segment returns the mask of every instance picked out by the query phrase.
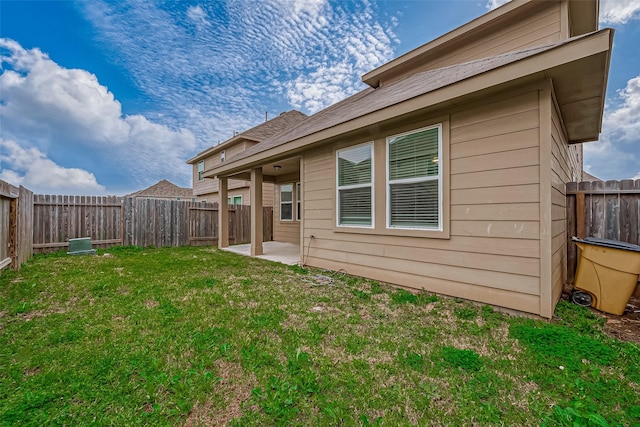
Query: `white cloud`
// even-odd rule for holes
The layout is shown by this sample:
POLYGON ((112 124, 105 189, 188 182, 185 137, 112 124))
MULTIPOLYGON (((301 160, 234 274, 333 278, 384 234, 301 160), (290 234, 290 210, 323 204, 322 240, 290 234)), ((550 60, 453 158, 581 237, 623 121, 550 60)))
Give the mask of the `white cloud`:
MULTIPOLYGON (((599 19, 601 24, 625 24, 632 20, 640 19, 640 0, 602 0, 600 3, 600 15, 599 19)), ((510 1, 511 0, 488 0, 485 7, 489 10, 492 10, 510 1)))
POLYGON ((640 140, 640 75, 629 80, 625 88, 617 91, 618 99, 621 101, 620 106, 605 116, 604 127, 608 137, 623 143, 638 143, 640 140))
POLYGON ((596 175, 605 179, 628 179, 638 174, 638 165, 640 161, 639 147, 640 143, 640 75, 629 80, 625 88, 618 91, 614 107, 610 104, 606 106, 603 122, 603 130, 599 142, 585 144, 585 168, 589 168, 596 175))
POLYGON ((0 170, 0 179, 15 185, 21 185, 37 193, 44 194, 105 195, 106 189, 103 185, 98 184, 94 175, 88 171, 76 168, 65 168, 48 159, 44 153, 35 148, 25 149, 13 141, 0 138, 0 162, 8 164, 10 168, 0 170))
POLYGON ((602 0, 600 7, 600 22, 604 24, 625 24, 631 20, 635 20, 640 19, 640 0, 602 0))
POLYGON ((196 6, 189 6, 187 10, 187 16, 198 25, 209 25, 207 14, 202 8, 202 7, 198 5, 196 6))
POLYGON ((488 10, 492 10, 496 8, 505 4, 511 0, 488 0, 486 6, 486 7, 488 10))
POLYGON ((241 131, 260 123, 266 109, 275 114, 286 108, 286 102, 308 113, 313 112, 342 96, 347 96, 364 87, 360 80, 361 75, 393 57, 393 45, 399 43, 392 31, 396 24, 390 16, 386 22, 380 22, 372 11, 375 6, 364 2, 328 2, 324 0, 266 0, 258 4, 252 0, 238 0, 231 2, 203 2, 196 6, 187 7, 178 2, 175 9, 157 7, 153 2, 138 2, 125 5, 96 1, 80 3, 86 16, 94 25, 100 40, 112 50, 106 53, 130 71, 137 84, 165 115, 163 119, 166 123, 182 123, 194 131, 201 149, 232 136, 233 130, 241 131), (206 31, 192 31, 193 23, 203 17, 209 24, 206 31), (349 69, 349 74, 331 75, 331 70, 349 69), (316 96, 307 101, 303 100, 305 93, 316 96), (149 59, 162 57, 162 62, 149 59), (320 101, 322 93, 328 101, 320 101))
MULTIPOLYGON (((95 75, 84 70, 63 68, 38 49, 27 50, 12 40, 0 39, 0 47, 4 53, 0 58, 3 68, 0 78, 0 116, 3 124, 0 130, 0 137, 13 140, 44 166, 49 167, 60 176, 91 182, 89 178, 79 173, 85 162, 129 182, 121 184, 133 189, 163 178, 173 179, 182 183, 187 183, 191 173, 183 161, 195 146, 195 137, 185 129, 172 130, 167 126, 151 122, 142 115, 123 115, 121 105, 110 91, 99 83, 95 75), (64 167, 56 165, 64 162, 64 167)), ((9 156, 9 169, 25 170, 25 166, 17 166, 12 163, 23 157, 9 156)), ((28 182, 37 182, 27 176, 28 182)))

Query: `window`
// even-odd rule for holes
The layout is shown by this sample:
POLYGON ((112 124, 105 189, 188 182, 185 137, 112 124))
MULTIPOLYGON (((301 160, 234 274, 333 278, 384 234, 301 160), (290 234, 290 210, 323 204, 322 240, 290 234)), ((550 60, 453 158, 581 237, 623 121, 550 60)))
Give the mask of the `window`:
POLYGON ((373 143, 367 143, 337 151, 337 226, 356 226, 373 227, 373 168, 372 164, 373 158, 373 143))
POLYGON ((300 182, 296 182, 296 218, 299 222, 301 219, 301 186, 300 182))
POLYGON ((197 169, 198 173, 198 181, 202 181, 203 179, 204 165, 204 161, 201 161, 199 162, 198 163, 197 169))
POLYGON ((237 195, 239 196, 228 197, 228 204, 238 205, 242 205, 242 195, 237 195))
POLYGON ((201 203, 207 203, 207 199, 203 199, 202 198, 201 203))
POLYGON ((442 145, 442 125, 430 127, 387 138, 387 227, 392 228, 402 228, 442 230, 442 199, 441 194, 442 172, 439 159, 442 145))
POLYGON ((225 151, 223 151, 225 150, 221 151, 220 156, 220 161, 221 163, 225 161, 225 151))
POLYGON ((293 220, 293 184, 284 184, 280 186, 280 221, 289 221, 293 220))

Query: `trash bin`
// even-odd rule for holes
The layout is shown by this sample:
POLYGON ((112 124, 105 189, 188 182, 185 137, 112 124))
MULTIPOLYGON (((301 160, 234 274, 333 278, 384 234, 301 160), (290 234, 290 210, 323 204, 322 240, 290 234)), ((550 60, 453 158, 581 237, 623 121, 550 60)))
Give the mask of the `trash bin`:
POLYGON ((623 314, 625 307, 637 284, 640 273, 640 246, 613 240, 592 238, 580 239, 573 237, 572 239, 581 251, 577 268, 574 286, 576 290, 571 298, 580 305, 590 305, 601 311, 617 315, 623 314))

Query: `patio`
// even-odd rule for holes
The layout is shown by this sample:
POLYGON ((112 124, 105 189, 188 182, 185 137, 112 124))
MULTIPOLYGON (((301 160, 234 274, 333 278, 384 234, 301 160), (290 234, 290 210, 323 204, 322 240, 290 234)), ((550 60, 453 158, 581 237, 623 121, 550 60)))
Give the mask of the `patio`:
MULTIPOLYGON (((299 263, 300 259, 300 248, 298 244, 273 241, 266 242, 263 242, 263 255, 259 255, 255 257, 290 265, 294 265, 299 263)), ((220 248, 223 250, 228 251, 247 256, 250 256, 250 252, 251 244, 241 244, 220 248)))

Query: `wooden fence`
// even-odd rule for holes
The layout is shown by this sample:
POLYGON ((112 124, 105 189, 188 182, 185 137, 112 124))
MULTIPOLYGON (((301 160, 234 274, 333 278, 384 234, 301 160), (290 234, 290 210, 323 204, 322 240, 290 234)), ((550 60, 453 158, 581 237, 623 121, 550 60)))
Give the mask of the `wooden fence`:
POLYGON ((568 283, 573 283, 577 261, 577 248, 570 240, 572 236, 583 237, 593 237, 617 240, 638 245, 640 244, 640 180, 624 180, 620 181, 568 183, 566 188, 567 196, 567 229, 569 241, 567 247, 568 283))
MULTIPOLYGON (((216 245, 218 237, 218 204, 184 201, 138 198, 63 196, 37 195, 34 200, 34 229, 33 246, 36 252, 41 253, 54 251, 67 248, 69 238, 90 237, 95 248, 106 248, 117 245, 154 246, 159 247, 209 244, 216 245)), ((250 243, 250 206, 229 206, 229 224, 230 244, 250 243)), ((272 208, 264 208, 264 241, 272 240, 272 208)))
POLYGON ((5 181, 0 181, 0 271, 8 267, 18 271, 22 264, 30 259, 33 254, 32 242, 33 238, 33 193, 23 187, 15 187, 5 181))

